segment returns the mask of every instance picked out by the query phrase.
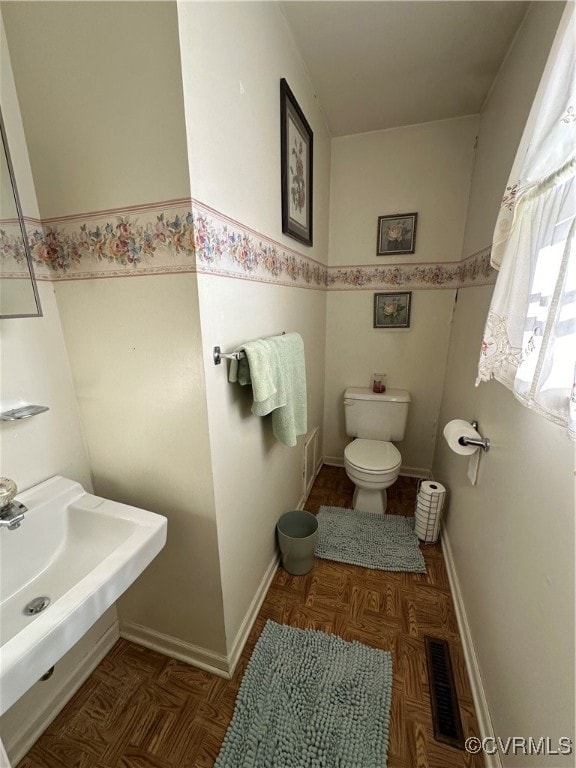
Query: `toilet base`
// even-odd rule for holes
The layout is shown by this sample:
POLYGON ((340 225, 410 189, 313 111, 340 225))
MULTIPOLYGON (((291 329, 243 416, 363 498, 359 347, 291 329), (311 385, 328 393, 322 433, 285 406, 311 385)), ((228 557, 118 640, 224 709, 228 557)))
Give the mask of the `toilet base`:
POLYGON ((387 501, 387 494, 386 489, 376 490, 368 490, 357 486, 354 493, 353 500, 353 507, 355 510, 382 514, 386 513, 387 501))

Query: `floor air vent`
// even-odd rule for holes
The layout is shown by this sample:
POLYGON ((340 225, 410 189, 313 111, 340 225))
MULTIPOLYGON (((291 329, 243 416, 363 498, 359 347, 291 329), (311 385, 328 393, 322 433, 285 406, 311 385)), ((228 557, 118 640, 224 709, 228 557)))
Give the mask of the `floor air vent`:
POLYGON ((426 652, 434 728, 434 735, 436 740, 460 749, 464 749, 462 728, 452 669, 449 647, 445 640, 428 636, 425 637, 426 652))

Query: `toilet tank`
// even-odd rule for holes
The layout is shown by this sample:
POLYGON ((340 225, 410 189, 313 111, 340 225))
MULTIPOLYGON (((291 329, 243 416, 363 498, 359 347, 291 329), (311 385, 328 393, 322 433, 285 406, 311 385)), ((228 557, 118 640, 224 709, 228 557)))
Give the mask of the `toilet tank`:
POLYGON ((346 434, 353 437, 386 441, 398 441, 404 438, 405 430, 410 399, 410 395, 406 390, 388 389, 383 393, 374 393, 370 388, 347 388, 344 395, 344 406, 346 430, 346 434))

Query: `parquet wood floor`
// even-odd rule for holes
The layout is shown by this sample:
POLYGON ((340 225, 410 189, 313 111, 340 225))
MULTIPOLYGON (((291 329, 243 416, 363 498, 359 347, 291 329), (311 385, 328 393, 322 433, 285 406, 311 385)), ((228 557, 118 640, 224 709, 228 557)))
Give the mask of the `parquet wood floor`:
MULTIPOLYGON (((266 620, 336 633, 348 640, 357 640, 393 652, 394 676, 388 768, 481 768, 483 759, 434 741, 423 636, 431 633, 449 641, 465 737, 479 734, 441 547, 437 545, 422 545, 428 574, 396 573, 365 569, 318 559, 309 575, 294 577, 279 567, 232 680, 228 681, 121 639, 17 766, 21 768, 211 768, 233 712, 235 700, 245 667, 266 620)), ((316 513, 320 505, 351 506, 353 487, 342 468, 322 467, 305 508, 316 513)), ((417 481, 401 477, 389 491, 389 514, 413 514, 417 481)))

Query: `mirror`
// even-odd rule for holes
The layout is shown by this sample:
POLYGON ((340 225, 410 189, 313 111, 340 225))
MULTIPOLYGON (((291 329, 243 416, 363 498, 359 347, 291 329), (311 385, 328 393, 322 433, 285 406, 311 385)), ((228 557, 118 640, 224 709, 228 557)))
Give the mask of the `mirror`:
POLYGON ((2 115, 0 111, 0 129, 3 151, 0 151, 0 318, 19 317, 36 317, 42 314, 25 225, 21 208, 2 115))

